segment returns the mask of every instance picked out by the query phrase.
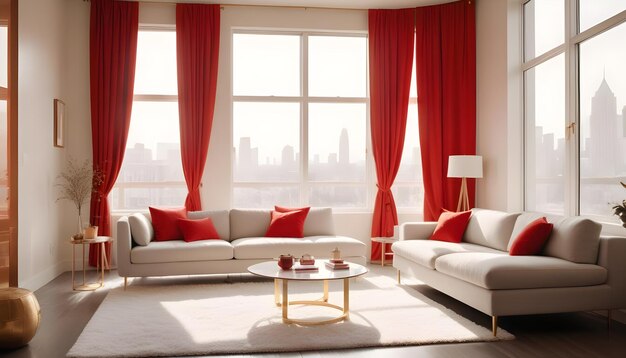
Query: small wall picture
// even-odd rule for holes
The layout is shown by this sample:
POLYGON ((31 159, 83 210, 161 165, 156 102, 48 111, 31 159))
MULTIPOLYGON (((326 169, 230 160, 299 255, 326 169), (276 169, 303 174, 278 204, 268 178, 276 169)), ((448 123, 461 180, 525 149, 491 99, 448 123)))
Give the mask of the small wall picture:
POLYGON ((64 147, 65 133, 65 123, 66 119, 65 108, 65 103, 58 99, 54 99, 54 146, 62 148, 64 147))

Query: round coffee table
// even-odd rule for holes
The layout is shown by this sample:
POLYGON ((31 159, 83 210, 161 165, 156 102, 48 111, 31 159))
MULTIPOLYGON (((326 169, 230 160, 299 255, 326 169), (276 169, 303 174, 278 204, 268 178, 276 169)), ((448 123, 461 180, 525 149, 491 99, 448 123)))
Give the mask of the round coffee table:
POLYGON ((255 275, 274 279, 275 293, 275 303, 278 307, 282 307, 282 319, 284 323, 291 323, 301 325, 317 325, 328 324, 342 321, 349 318, 349 279, 366 274, 369 270, 361 265, 353 263, 349 263, 349 269, 339 270, 332 270, 327 268, 325 264, 326 260, 317 260, 316 265, 320 271, 308 272, 297 272, 293 270, 283 270, 278 266, 276 261, 270 261, 257 264, 248 267, 248 271, 255 275), (324 290, 323 297, 319 300, 311 300, 289 301, 288 296, 288 284, 290 280, 299 281, 323 281, 324 290), (335 318, 314 321, 289 318, 288 313, 288 309, 289 305, 311 305, 328 307, 341 311, 341 315, 335 318), (343 307, 328 303, 328 280, 343 280, 343 294, 344 298, 343 307), (280 284, 282 280, 282 299, 280 292, 280 284))

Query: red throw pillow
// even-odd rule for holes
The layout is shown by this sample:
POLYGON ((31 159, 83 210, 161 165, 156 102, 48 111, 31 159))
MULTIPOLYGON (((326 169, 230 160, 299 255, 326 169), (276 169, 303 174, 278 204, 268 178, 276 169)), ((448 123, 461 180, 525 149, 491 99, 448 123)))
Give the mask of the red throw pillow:
POLYGON ((275 206, 274 209, 276 211, 282 213, 295 211, 306 210, 308 215, 308 213, 310 209, 310 207, 296 208, 290 208, 278 206, 275 206))
POLYGON ((292 211, 284 212, 280 212, 277 210, 271 211, 271 220, 270 225, 265 235, 267 237, 291 237, 300 238, 304 237, 303 232, 304 228, 304 224, 310 208, 299 209, 292 211))
POLYGON ((184 241, 189 242, 204 240, 215 239, 220 239, 219 235, 217 232, 211 219, 212 218, 206 218, 197 220, 183 219, 178 219, 177 222, 180 229, 183 235, 184 241))
POLYGON ((514 241, 509 251, 510 256, 527 255, 535 255, 541 252, 544 245, 548 239, 552 231, 553 227, 553 223, 548 223, 545 217, 542 217, 532 222, 525 227, 514 240, 514 241))
POLYGON ((433 240, 443 241, 457 243, 461 242, 462 238, 471 216, 471 211, 455 212, 444 211, 440 216, 436 227, 430 239, 433 240))
POLYGON ((177 219, 187 219, 187 213, 185 208, 159 208, 149 207, 152 223, 155 235, 154 241, 159 241, 182 240, 183 236, 179 228, 177 219))

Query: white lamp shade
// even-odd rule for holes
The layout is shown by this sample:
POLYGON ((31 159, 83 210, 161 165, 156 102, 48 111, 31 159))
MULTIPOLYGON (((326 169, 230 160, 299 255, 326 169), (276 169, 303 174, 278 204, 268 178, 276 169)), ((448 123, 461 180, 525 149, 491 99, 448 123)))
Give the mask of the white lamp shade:
POLYGON ((453 155, 449 156, 448 169, 447 176, 451 178, 482 178, 483 176, 482 156, 460 155, 453 155))

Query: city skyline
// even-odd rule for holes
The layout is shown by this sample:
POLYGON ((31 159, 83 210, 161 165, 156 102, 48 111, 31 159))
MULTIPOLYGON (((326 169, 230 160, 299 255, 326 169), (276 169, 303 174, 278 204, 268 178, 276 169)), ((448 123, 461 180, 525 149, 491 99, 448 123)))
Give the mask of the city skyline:
MULTIPOLYGON (((590 100, 590 114, 581 119, 580 144, 580 214, 610 216, 612 203, 617 201, 623 194, 619 181, 623 181, 626 176, 626 104, 618 104, 616 96, 605 76, 590 100)), ((535 189, 535 210, 560 213, 563 209, 564 201, 564 174, 566 155, 566 142, 564 136, 557 138, 553 132, 544 132, 543 126, 535 126, 535 176, 537 183, 535 189)))

